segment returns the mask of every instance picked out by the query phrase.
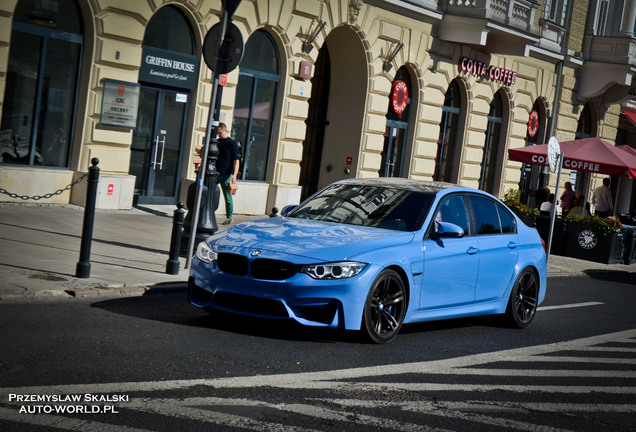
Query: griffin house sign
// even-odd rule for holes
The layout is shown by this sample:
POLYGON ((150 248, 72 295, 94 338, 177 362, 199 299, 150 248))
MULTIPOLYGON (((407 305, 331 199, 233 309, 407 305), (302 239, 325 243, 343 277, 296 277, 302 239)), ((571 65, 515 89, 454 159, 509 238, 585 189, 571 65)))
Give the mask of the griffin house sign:
POLYGON ((467 72, 476 77, 484 77, 490 79, 491 81, 495 81, 510 85, 516 84, 516 73, 517 72, 495 66, 488 65, 484 63, 465 57, 463 57, 460 62, 460 67, 463 72, 467 72))
POLYGON ((176 52, 158 49, 151 47, 144 47, 143 52, 142 63, 139 74, 140 81, 164 85, 181 88, 194 89, 197 84, 199 64, 199 60, 194 56, 176 52))

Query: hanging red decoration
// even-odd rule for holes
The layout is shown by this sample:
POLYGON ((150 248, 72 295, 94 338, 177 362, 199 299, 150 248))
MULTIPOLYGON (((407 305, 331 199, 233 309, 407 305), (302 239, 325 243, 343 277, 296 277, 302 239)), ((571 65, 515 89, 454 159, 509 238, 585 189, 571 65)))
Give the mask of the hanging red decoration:
POLYGON ((402 114, 405 110, 407 106, 408 100, 408 88, 406 82, 400 80, 394 82, 393 85, 391 104, 393 111, 398 114, 402 114))
POLYGON ((536 134, 538 129, 539 123, 539 116, 537 111, 536 110, 532 110, 529 115, 528 128, 528 135, 533 138, 536 134))

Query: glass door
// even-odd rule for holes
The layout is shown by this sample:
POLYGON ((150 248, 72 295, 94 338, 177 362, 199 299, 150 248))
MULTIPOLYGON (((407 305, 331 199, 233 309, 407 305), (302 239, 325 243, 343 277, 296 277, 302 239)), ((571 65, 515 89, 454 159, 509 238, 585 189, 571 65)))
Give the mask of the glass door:
POLYGON ((404 154, 404 150, 406 138, 406 131, 407 123, 388 120, 384 136, 385 140, 384 145, 384 150, 382 156, 381 168, 379 174, 382 177, 400 177, 402 173, 404 154))
POLYGON ((130 174, 136 176, 135 187, 135 193, 138 203, 145 204, 174 204, 178 193, 182 150, 183 146, 185 119, 187 112, 189 94, 175 91, 146 87, 141 87, 137 126, 134 132, 131 150, 130 174))

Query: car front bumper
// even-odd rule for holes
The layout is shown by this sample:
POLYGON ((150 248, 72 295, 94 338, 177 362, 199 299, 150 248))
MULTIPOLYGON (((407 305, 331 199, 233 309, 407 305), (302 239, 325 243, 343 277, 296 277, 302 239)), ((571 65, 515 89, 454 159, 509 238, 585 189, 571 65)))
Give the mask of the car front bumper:
POLYGON ((237 276, 220 271, 214 262, 207 264, 193 257, 188 283, 189 301, 195 306, 206 309, 218 309, 239 314, 272 319, 290 319, 307 326, 339 328, 349 330, 360 330, 364 305, 375 276, 373 266, 368 266, 359 274, 351 278, 334 280, 316 280, 300 272, 285 280, 261 280, 246 276, 237 276))

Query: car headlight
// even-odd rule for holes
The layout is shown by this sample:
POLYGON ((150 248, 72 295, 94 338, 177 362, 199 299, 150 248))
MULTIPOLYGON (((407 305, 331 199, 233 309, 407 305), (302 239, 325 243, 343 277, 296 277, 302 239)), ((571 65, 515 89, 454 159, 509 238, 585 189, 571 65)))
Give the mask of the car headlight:
POLYGON ((211 263, 213 261, 217 259, 217 253, 212 250, 205 241, 199 243, 197 247, 196 253, 196 257, 203 262, 207 263, 211 263))
POLYGON ((315 279, 341 279, 353 277, 362 271, 367 265, 367 263, 343 261, 343 262, 324 263, 304 266, 301 268, 300 272, 304 273, 315 279))

